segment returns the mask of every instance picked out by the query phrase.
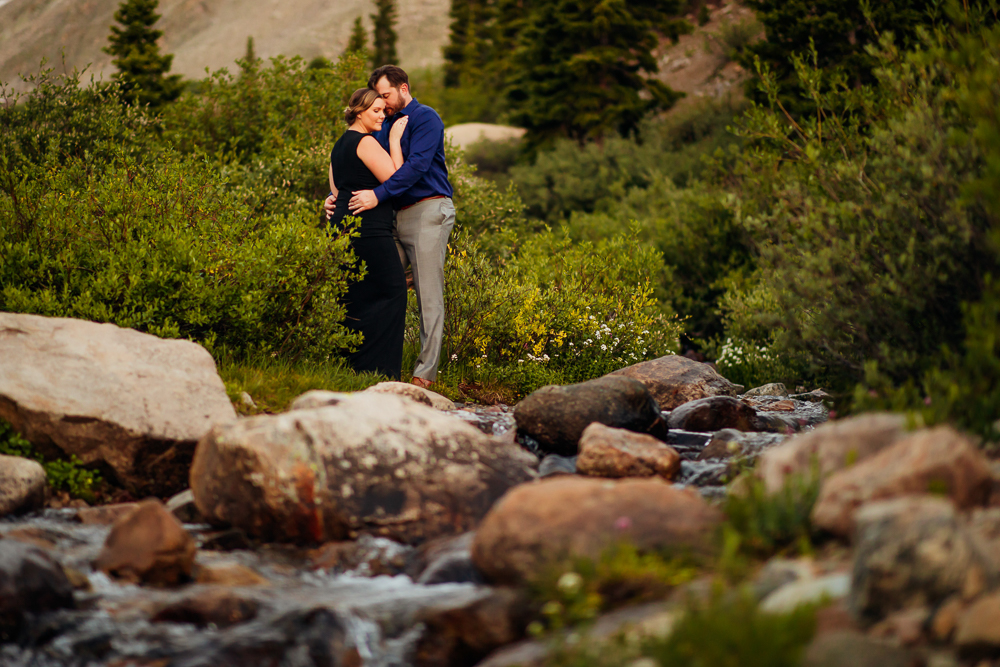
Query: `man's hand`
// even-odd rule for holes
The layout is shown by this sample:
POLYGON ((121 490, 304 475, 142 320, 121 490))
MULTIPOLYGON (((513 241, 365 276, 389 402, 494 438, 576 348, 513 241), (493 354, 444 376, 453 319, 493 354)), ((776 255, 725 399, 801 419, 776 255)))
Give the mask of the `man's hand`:
POLYGON ((374 208, 380 203, 372 190, 353 191, 353 196, 350 200, 348 206, 351 214, 355 215, 374 208))
POLYGON ((326 199, 324 202, 324 208, 326 212, 326 216, 328 220, 332 219, 336 209, 336 197, 331 194, 326 199))

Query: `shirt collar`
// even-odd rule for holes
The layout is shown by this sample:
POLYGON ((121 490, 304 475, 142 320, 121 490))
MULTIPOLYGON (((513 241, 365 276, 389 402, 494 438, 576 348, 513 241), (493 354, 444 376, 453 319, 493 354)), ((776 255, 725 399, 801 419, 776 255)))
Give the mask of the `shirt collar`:
POLYGON ((416 98, 411 98, 411 101, 402 109, 398 111, 396 115, 409 115, 416 111, 420 105, 416 98))

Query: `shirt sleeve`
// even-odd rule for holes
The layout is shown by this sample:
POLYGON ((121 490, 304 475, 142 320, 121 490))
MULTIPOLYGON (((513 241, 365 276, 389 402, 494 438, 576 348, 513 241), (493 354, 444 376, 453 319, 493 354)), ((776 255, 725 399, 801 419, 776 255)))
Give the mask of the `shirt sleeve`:
POLYGON ((418 120, 412 117, 406 129, 410 134, 410 150, 402 166, 386 181, 374 189, 374 193, 380 202, 400 195, 408 190, 424 176, 430 169, 443 137, 444 127, 443 122, 436 113, 425 113, 418 120))

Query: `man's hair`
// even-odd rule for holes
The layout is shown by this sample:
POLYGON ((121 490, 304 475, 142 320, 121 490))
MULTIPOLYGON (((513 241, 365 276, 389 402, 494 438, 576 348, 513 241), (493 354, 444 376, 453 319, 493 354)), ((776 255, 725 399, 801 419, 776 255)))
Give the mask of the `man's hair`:
POLYGON ((345 122, 349 125, 353 124, 359 115, 371 107, 376 100, 380 99, 378 93, 370 88, 359 88, 351 96, 347 107, 345 107, 345 122))
POLYGON ((386 77, 391 87, 398 89, 404 84, 409 85, 408 76, 404 70, 397 66, 389 64, 381 66, 374 70, 368 80, 368 88, 375 89, 377 83, 382 77, 386 77))

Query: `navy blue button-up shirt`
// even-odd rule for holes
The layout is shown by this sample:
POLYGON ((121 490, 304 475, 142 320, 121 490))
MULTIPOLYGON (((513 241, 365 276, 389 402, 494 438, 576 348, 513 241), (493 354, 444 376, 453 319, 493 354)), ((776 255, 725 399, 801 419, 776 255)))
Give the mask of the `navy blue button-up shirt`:
POLYGON ((444 123, 435 110, 412 99, 403 109, 392 116, 374 136, 388 153, 389 147, 388 137, 392 124, 403 115, 409 116, 409 122, 400 142, 404 163, 391 178, 373 190, 380 203, 390 198, 396 210, 430 197, 441 196, 453 197, 453 190, 449 181, 444 151, 444 123))

